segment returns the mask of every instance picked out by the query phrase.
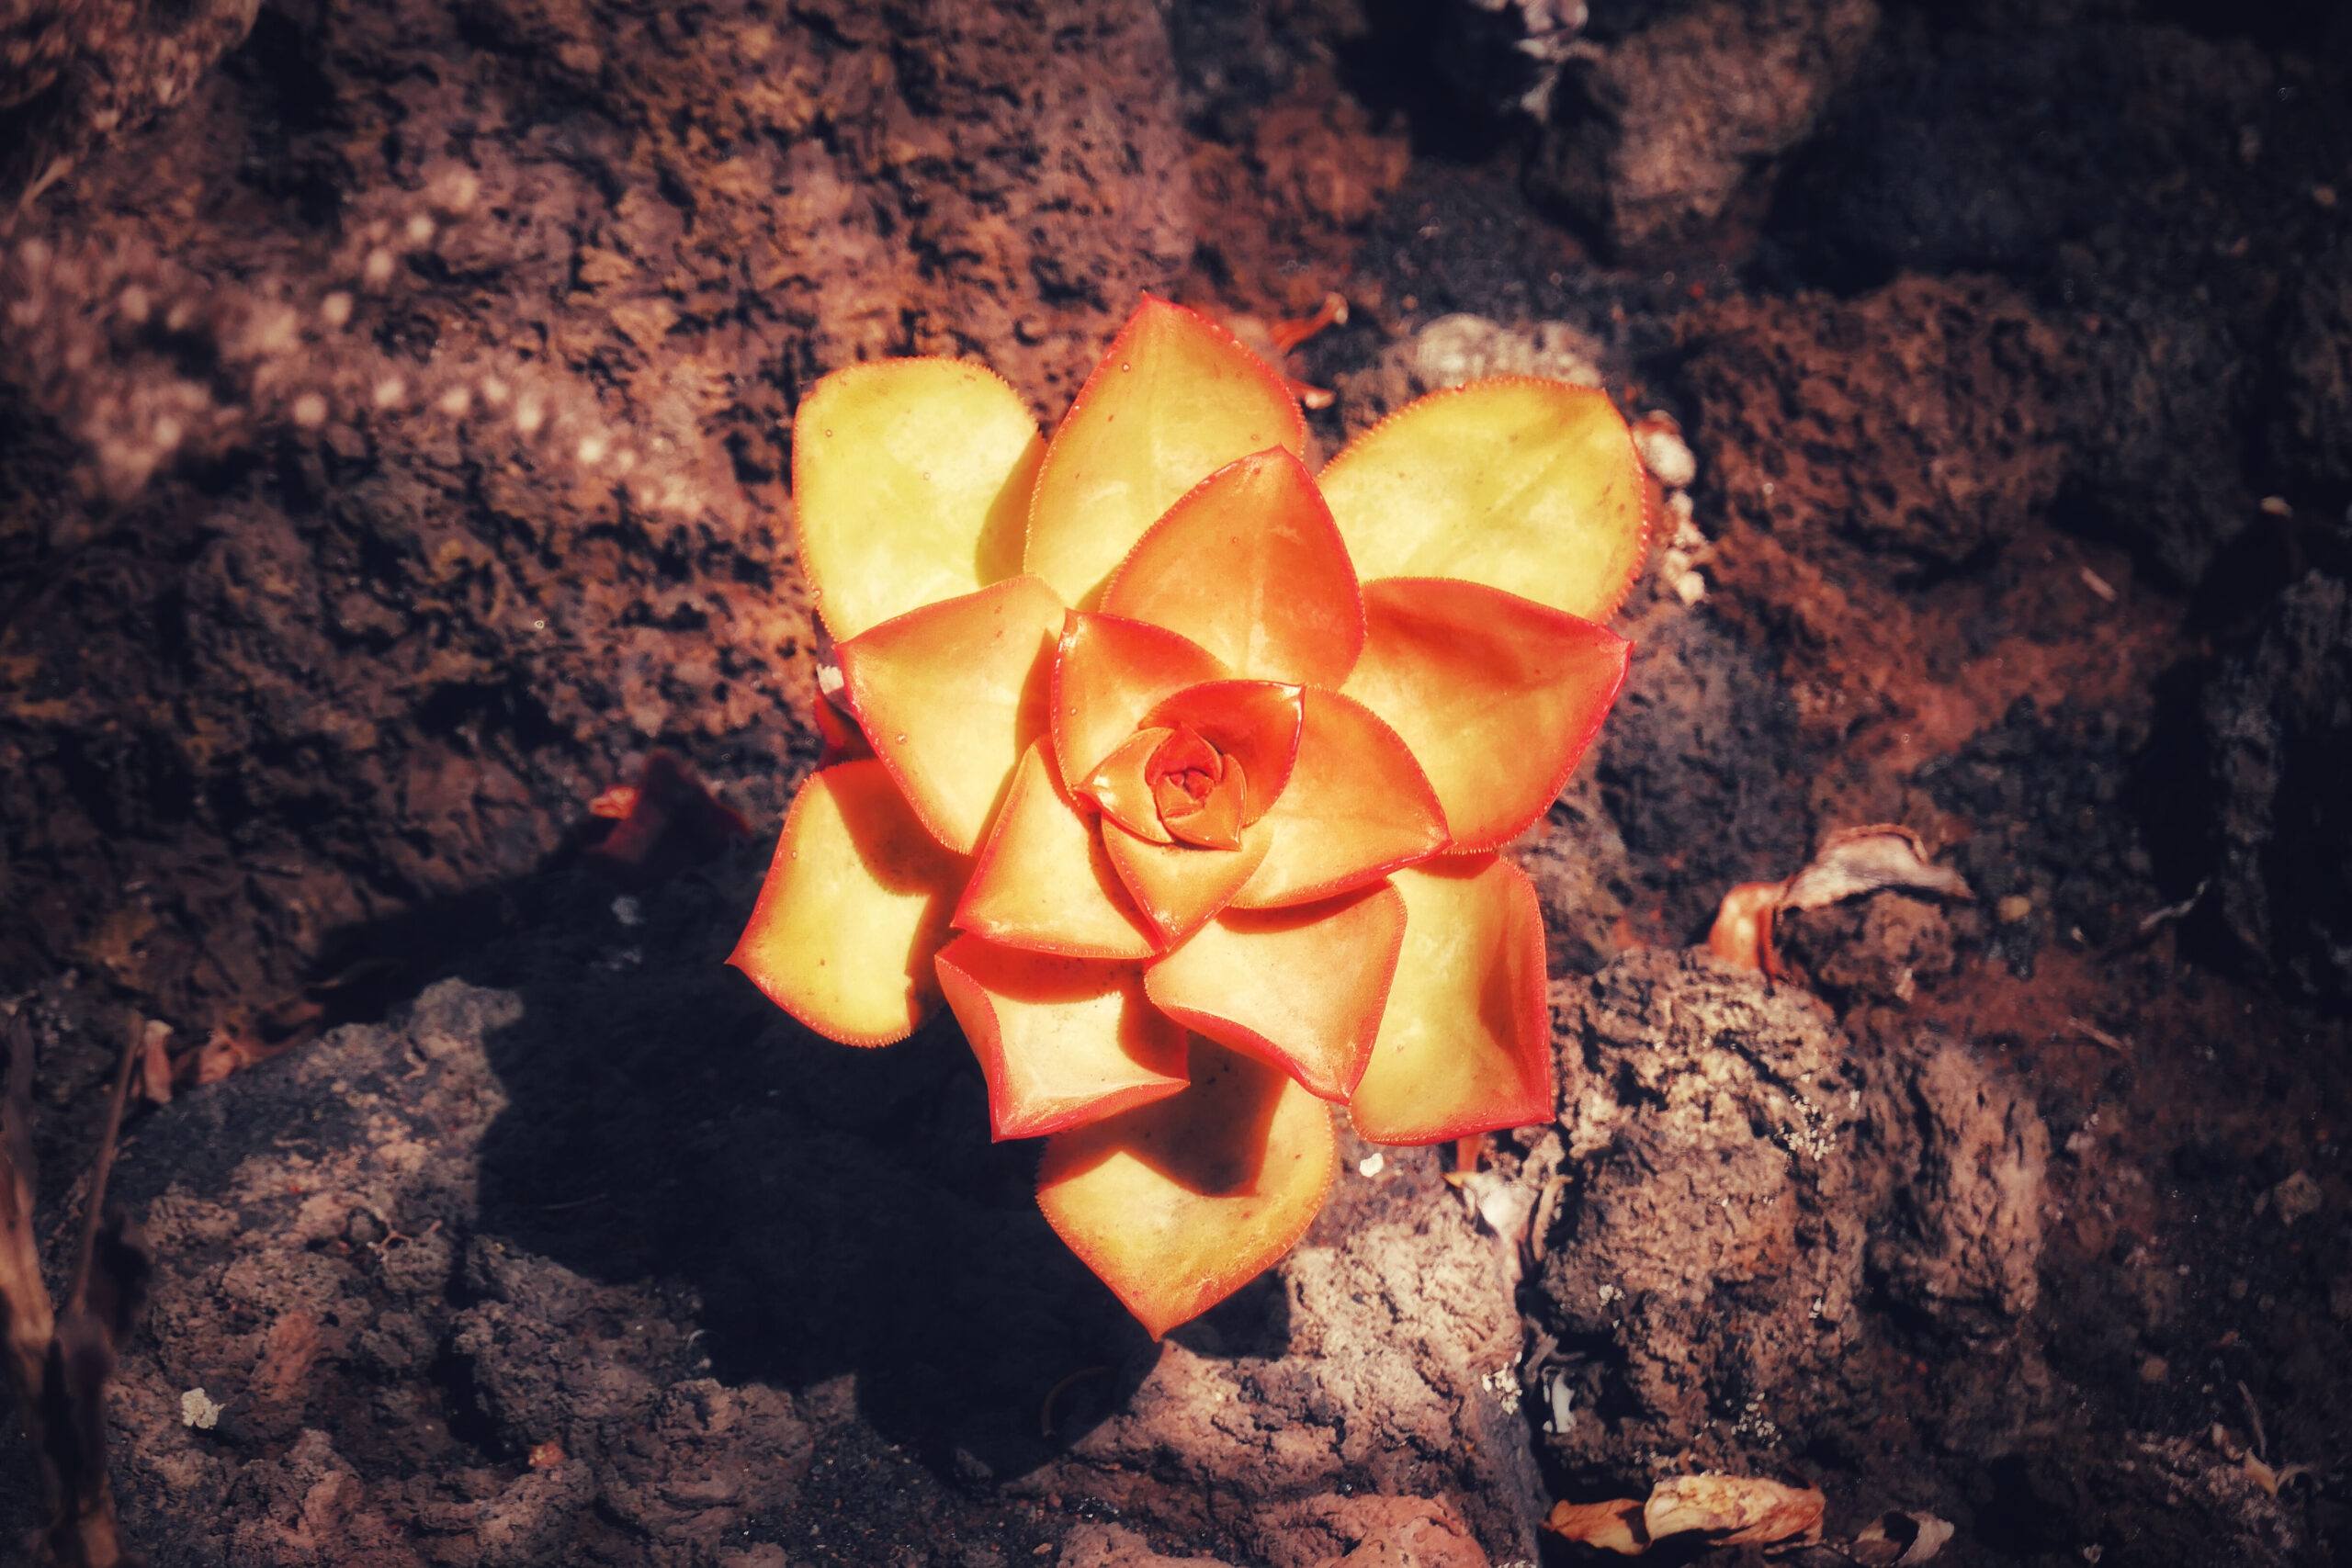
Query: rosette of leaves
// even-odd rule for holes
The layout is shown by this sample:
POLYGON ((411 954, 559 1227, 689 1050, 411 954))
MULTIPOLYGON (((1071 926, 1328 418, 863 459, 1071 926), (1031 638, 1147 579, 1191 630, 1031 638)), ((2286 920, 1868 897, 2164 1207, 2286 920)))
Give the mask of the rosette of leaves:
POLYGON ((1046 443, 1012 387, 978 364, 933 358, 860 364, 819 382, 795 417, 793 474, 800 558, 837 652, 848 725, 824 715, 841 757, 801 785, 733 963, 793 1016, 840 1043, 878 1047, 952 1007, 986 1074, 995 1137, 1045 1137, 1038 1197, 1049 1224, 1156 1336, 1213 1306, 1289 1249, 1322 1206, 1336 1163, 1335 1107, 1370 1141, 1418 1145, 1549 1119, 1554 1108, 1541 914, 1529 881, 1494 852, 1545 812, 1621 686, 1629 646, 1604 626, 1643 556, 1645 483, 1622 418, 1599 392, 1523 378, 1474 383, 1414 402, 1310 474, 1303 417, 1282 378, 1215 322, 1147 297, 1046 443))

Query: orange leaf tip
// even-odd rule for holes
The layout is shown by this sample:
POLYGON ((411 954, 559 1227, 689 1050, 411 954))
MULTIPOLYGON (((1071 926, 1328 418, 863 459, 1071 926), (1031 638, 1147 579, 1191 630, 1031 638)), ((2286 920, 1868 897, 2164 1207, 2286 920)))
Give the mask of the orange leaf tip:
POLYGON ((850 706, 862 730, 924 825, 945 847, 958 853, 972 853, 999 803, 1009 777, 1026 747, 1047 729, 1052 651, 1064 623, 1064 607, 1050 587, 1035 577, 1022 576, 898 616, 837 647, 850 706))
POLYGON ((848 762, 808 777, 788 810, 775 858, 750 919, 729 962, 746 975, 770 999, 815 1030, 846 1044, 878 1045, 902 1038, 922 1022, 940 999, 933 956, 949 938, 949 915, 971 870, 971 861, 945 851, 924 830, 878 761, 848 762))
POLYGON ((1107 576, 1158 519, 1201 479, 1236 459, 1276 446, 1296 455, 1305 449, 1305 420, 1281 378, 1225 328, 1181 306, 1147 295, 1088 378, 1045 453, 1029 511, 1024 570, 1046 578, 1070 604, 1088 605, 1107 576))
POLYGON ((1048 1134, 1178 1093, 1186 1086, 1184 1030, 1147 1001, 1138 967, 1024 952, 961 934, 938 953, 936 963, 943 989, 981 1066, 989 1089, 992 1133, 998 1140, 1048 1134))
POLYGON ((1194 1036, 1189 1050, 1190 1088, 1166 1100, 1050 1138, 1040 1167, 1038 1201, 1050 1225, 1156 1337, 1216 1305, 1283 1256, 1308 1228, 1328 1195, 1336 1168, 1337 1141, 1329 1109, 1279 1070, 1194 1036))

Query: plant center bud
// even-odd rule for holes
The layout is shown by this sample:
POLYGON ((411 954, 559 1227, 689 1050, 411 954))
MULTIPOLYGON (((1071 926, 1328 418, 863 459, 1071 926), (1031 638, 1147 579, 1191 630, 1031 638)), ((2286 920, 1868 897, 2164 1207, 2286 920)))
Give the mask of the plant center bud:
POLYGON ((1201 847, 1231 850, 1239 848, 1246 788, 1245 773, 1237 759, 1222 752, 1188 725, 1179 725, 1161 741, 1146 764, 1145 776, 1160 825, 1176 840, 1201 847))

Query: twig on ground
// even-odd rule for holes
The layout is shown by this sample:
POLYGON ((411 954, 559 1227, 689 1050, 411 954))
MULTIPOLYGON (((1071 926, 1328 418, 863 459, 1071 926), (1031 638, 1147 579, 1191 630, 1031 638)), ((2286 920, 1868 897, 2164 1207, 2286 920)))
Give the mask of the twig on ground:
POLYGON ((92 1173, 71 1292, 62 1313, 56 1310, 43 1280, 32 1211, 35 1187, 30 1114, 34 1043, 28 1019, 20 1009, 6 1020, 5 1095, 0 1097, 0 1334, 20 1421, 40 1461, 50 1521, 26 1544, 30 1560, 48 1568, 130 1568, 140 1561, 122 1542, 107 1470, 104 1390, 115 1366, 115 1354, 141 1303, 151 1265, 142 1243, 119 1211, 107 1207, 107 1189, 134 1065, 142 1054, 144 1026, 134 1019, 92 1173))

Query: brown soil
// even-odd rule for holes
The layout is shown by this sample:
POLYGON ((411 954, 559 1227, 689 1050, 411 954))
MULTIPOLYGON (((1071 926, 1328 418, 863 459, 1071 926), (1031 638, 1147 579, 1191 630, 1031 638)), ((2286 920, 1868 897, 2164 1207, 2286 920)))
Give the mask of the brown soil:
MULTIPOLYGON (((39 1032, 43 1190, 62 1247, 127 1016, 259 1039, 306 986, 339 1028, 134 1119, 118 1179, 157 1247, 156 1294, 109 1405, 130 1532, 157 1564, 1274 1564, 1570 1562, 1534 1525, 1551 1501, 1640 1495, 1657 1476, 1712 1468, 1821 1486, 1834 1540, 1891 1507, 1951 1519, 1953 1564, 2352 1562, 2352 35, 2326 6, 1622 0, 1583 7, 1332 0, 650 6, 500 1, 161 6, 96 0, 0 16, 0 987, 39 1032), (721 968, 815 736, 815 634, 790 543, 789 414, 817 374, 879 354, 983 356, 1053 419, 1140 289, 1262 328, 1340 289, 1355 309, 1289 366, 1340 398, 1312 422, 1326 452, 1460 358, 1599 378, 1632 413, 1670 412, 1697 460, 1622 620, 1634 674, 1591 760, 1521 853, 1546 904, 1563 1094, 1558 1122, 1496 1139, 1490 1170, 1457 1193, 1434 1152, 1351 1148, 1330 1211, 1281 1268, 1157 1347, 1050 1235, 1030 1201, 1035 1149, 987 1142, 980 1077, 951 1021, 878 1054, 815 1040, 721 968), (1691 953, 1727 886, 1792 874, 1832 829, 1900 821, 1970 883, 1967 902, 1891 892, 1787 918, 1775 982, 1691 953), (690 761, 753 833, 682 874, 624 893, 596 869, 589 802, 661 747, 690 761)), ((28 1488, 6 1484, 0 1531, 33 1522, 28 1488)))

